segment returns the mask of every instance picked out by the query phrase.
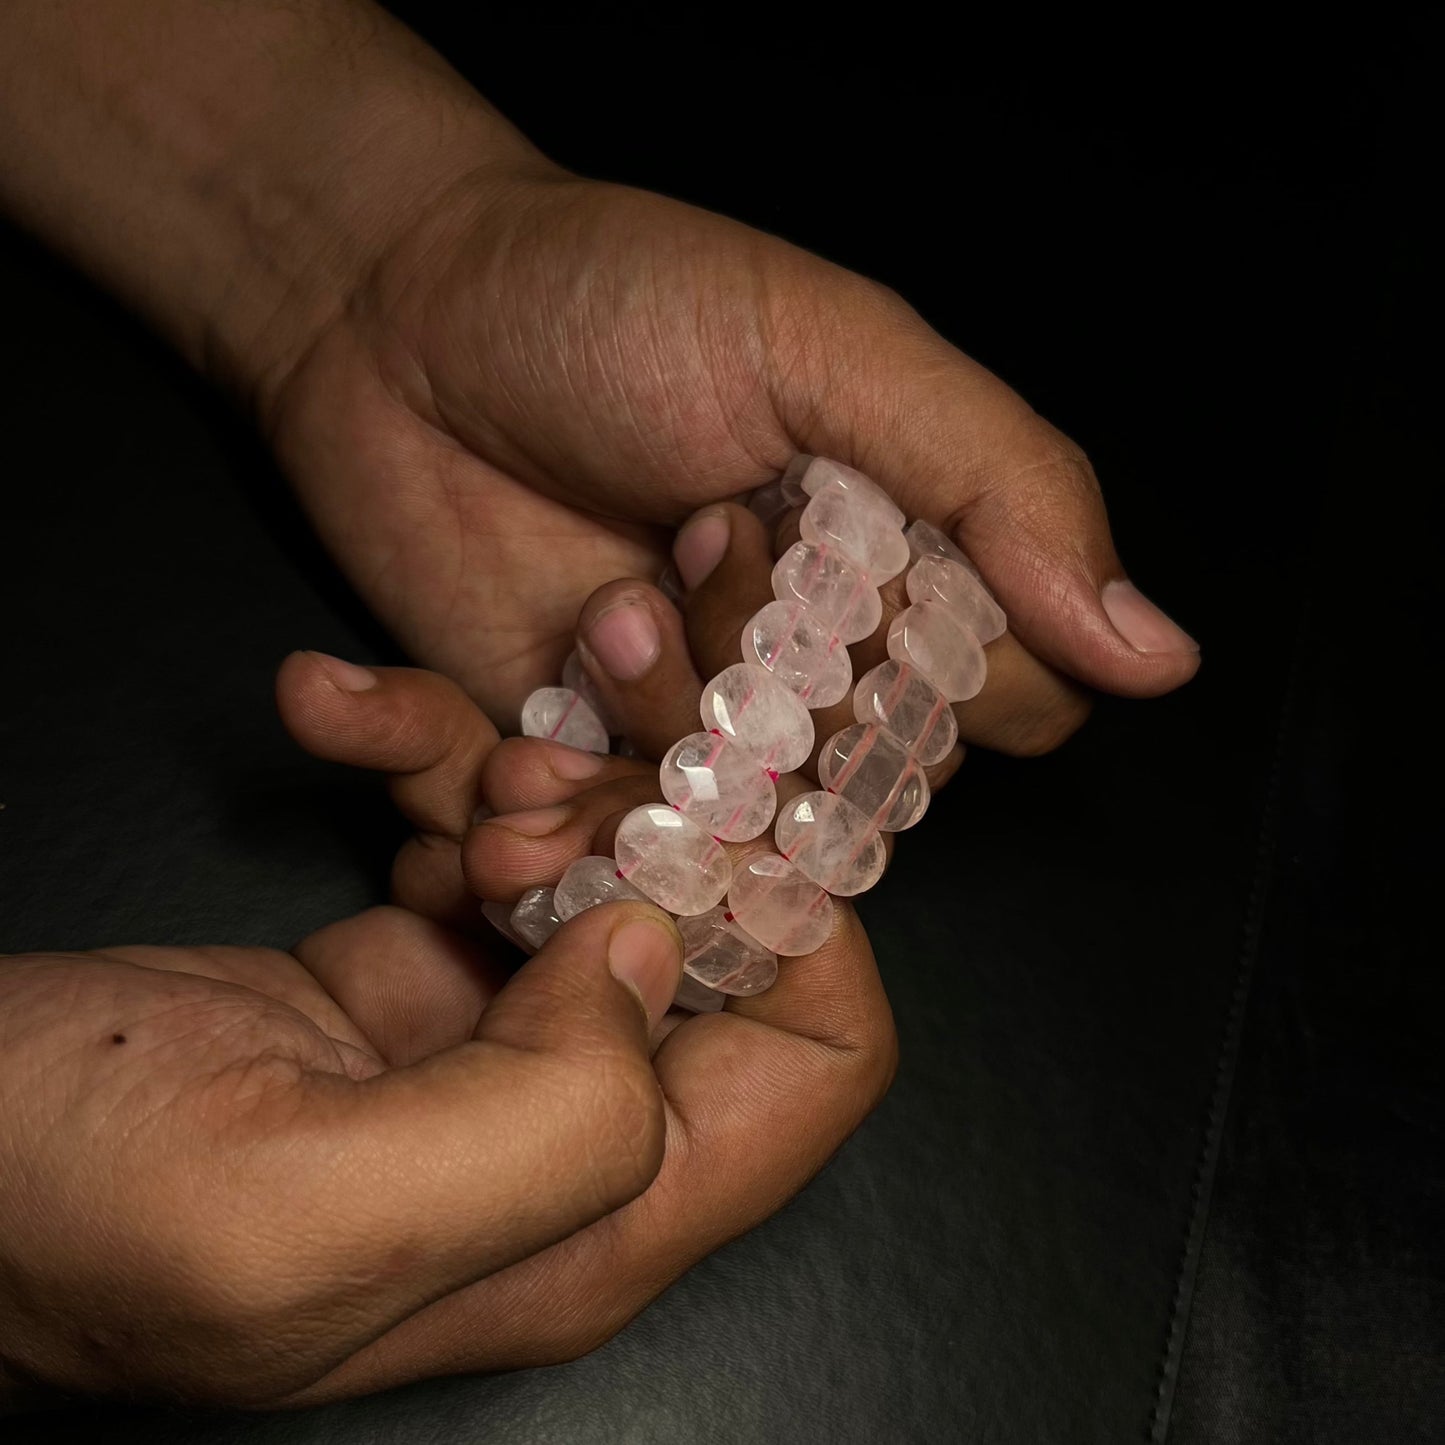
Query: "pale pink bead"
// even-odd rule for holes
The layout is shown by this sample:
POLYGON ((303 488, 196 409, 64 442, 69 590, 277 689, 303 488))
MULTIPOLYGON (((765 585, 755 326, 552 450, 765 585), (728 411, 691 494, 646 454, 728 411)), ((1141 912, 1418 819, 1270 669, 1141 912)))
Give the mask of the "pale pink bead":
POLYGON ((918 602, 895 616, 889 628, 887 646, 890 658, 907 664, 923 675, 951 702, 964 701, 976 695, 982 688, 986 674, 986 660, 979 640, 940 602, 918 602))
POLYGON ((684 971, 686 975, 725 994, 744 997, 762 993, 774 983, 778 970, 777 956, 745 932, 725 908, 716 907, 703 914, 679 919, 678 928, 684 943, 684 971))
POLYGON ((495 929, 517 947, 527 952, 533 951, 533 947, 513 926, 511 920, 512 909, 504 904, 491 901, 483 901, 480 906, 481 913, 495 929))
POLYGON ((771 531, 779 518, 792 505, 784 491, 783 482, 779 480, 764 485, 754 490, 748 500, 748 507, 759 519, 765 527, 771 531))
POLYGON ((919 558, 910 569, 905 580, 907 596, 911 602, 936 601, 943 605, 986 646, 1006 632, 1006 618, 1003 610, 983 586, 974 573, 952 560, 937 555, 919 558))
POLYGON ((619 875, 616 860, 598 855, 590 855, 574 861, 563 874, 554 891, 554 908, 557 916, 563 923, 585 910, 603 903, 622 900, 647 900, 642 892, 619 875))
POLYGON ((892 525, 901 529, 906 519, 904 513, 884 490, 864 474, 848 466, 826 458, 813 457, 798 475, 798 488, 809 498, 826 488, 841 491, 856 500, 865 503, 890 521, 892 525))
POLYGON ((674 1007, 697 1013, 717 1012, 723 1009, 726 1002, 726 995, 705 985, 685 973, 681 977, 673 1002, 674 1007))
POLYGON ((616 731, 613 719, 609 715, 600 692, 585 668, 578 653, 574 650, 564 661, 562 672, 562 686, 578 693, 596 715, 609 734, 616 731))
POLYGON ((521 726, 523 735, 551 740, 584 750, 601 753, 608 752, 608 733, 598 716, 579 694, 570 688, 546 687, 533 691, 524 702, 521 715, 521 726))
POLYGON ((810 500, 798 521, 802 540, 833 545, 842 551, 867 574, 875 586, 881 586, 904 569, 910 560, 908 544, 899 526, 876 505, 859 494, 829 486, 820 490, 810 500))
POLYGON ((511 911, 509 922, 513 931, 523 939, 531 949, 540 949, 561 925, 562 919, 556 908, 554 890, 550 887, 535 887, 526 891, 511 911))
POLYGON ((717 839, 736 842, 747 841, 763 834, 777 809, 774 783, 758 761, 722 735, 698 731, 673 744, 659 766, 659 779, 665 800, 717 839))
POLYGON ((851 683, 851 662, 845 645, 800 603, 775 601, 764 606, 743 627, 741 646, 744 660, 758 664, 798 695, 811 708, 824 708, 843 699, 851 683))
POLYGON ((827 940, 832 928, 833 905, 828 893, 775 853, 754 854, 736 868, 728 895, 728 910, 749 935, 780 956, 795 956, 813 952, 827 940))
POLYGON ((911 828, 923 815, 929 803, 930 789, 921 764, 901 740, 879 726, 858 723, 837 732, 823 744, 818 760, 818 779, 825 789, 849 801, 881 831, 896 832, 911 828))
POLYGON ((727 892, 731 877, 731 865, 725 849, 710 834, 666 804, 658 803, 635 807, 618 825, 614 846, 618 870, 622 876, 668 912, 684 916, 701 913, 717 904, 727 892))
POLYGON ((802 483, 804 477, 817 458, 800 453, 790 461, 778 483, 781 495, 789 506, 800 506, 805 505, 810 494, 804 490, 802 483))
POLYGON ((897 737, 926 767, 941 762, 952 749, 957 739, 957 721, 948 700, 924 677, 905 664, 890 659, 873 668, 860 679, 853 696, 854 715, 862 723, 877 723, 897 737))
POLYGON ((920 518, 910 523, 905 531, 911 555, 915 562, 925 557, 936 556, 955 562, 977 576, 977 569, 964 552, 937 526, 920 518))
POLYGON ((736 663, 720 672, 704 687, 700 707, 701 720, 705 729, 720 733, 753 758, 765 769, 775 773, 791 772, 802 765, 811 753, 815 738, 814 724, 806 706, 794 692, 757 663, 736 663))
POLYGON ((670 601, 679 605, 687 593, 675 563, 669 561, 655 583, 660 592, 670 601))
POLYGON ((869 818, 845 798, 819 790, 801 795, 780 810, 774 838, 780 853, 802 873, 832 894, 851 896, 871 888, 882 875, 886 862, 886 850, 881 837, 869 818))
POLYGON ((882 618, 882 601, 877 589, 861 569, 836 548, 823 544, 800 541, 783 554, 772 571, 772 586, 775 597, 781 601, 800 601, 822 624, 847 644, 872 636, 882 618))

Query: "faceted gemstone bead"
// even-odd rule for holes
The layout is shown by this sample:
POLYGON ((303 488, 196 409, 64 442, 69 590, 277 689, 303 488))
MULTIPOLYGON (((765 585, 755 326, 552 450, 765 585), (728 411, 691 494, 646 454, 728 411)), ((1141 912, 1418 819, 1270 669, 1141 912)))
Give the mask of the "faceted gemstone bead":
POLYGON ((544 738, 584 750, 602 753, 608 752, 608 733, 598 716, 575 690, 561 687, 546 687, 533 691, 524 702, 521 717, 522 733, 527 736, 544 738))
POLYGON ((714 837, 726 841, 746 841, 760 836, 770 824, 776 810, 776 793, 773 781, 754 758, 722 735, 698 731, 672 745, 658 769, 664 799, 714 837))
POLYGON ((802 484, 803 478, 816 459, 810 455, 800 454, 793 457, 779 480, 778 485, 783 498, 789 506, 804 506, 811 494, 805 491, 802 484))
POLYGON ((618 825, 614 846, 617 868, 626 879, 665 910, 678 915, 700 914, 718 903, 726 893, 731 879, 731 865, 725 849, 707 832, 666 804, 654 803, 634 808, 618 825))
POLYGON ((794 956, 809 953, 821 946, 832 930, 833 902, 827 893, 777 854, 765 853, 749 858, 737 867, 728 895, 728 910, 748 934, 777 955, 794 956))
POLYGON ((676 565, 670 560, 657 580, 656 586, 671 602, 680 603, 686 591, 676 565))
POLYGON ((902 529, 907 518, 885 491, 863 473, 835 461, 819 457, 801 457, 795 459, 789 471, 800 462, 807 462, 796 473, 796 488, 806 497, 814 497, 823 489, 837 490, 870 507, 880 515, 887 517, 893 526, 902 529))
POLYGON ((972 562, 940 528, 920 518, 910 523, 905 532, 911 556, 915 562, 925 557, 932 556, 940 557, 960 565, 977 576, 977 569, 972 562))
POLYGON ((744 997, 762 993, 774 983, 778 970, 777 956, 746 933, 724 908, 716 907, 701 915, 679 919, 678 928, 684 943, 684 971, 686 975, 725 994, 744 997))
POLYGON ((554 906, 557 917, 564 922, 589 908, 608 902, 633 899, 648 901, 643 893, 618 874, 618 866, 614 859, 592 855, 577 860, 566 869, 554 891, 554 906))
POLYGON ((517 947, 528 952, 532 952, 532 947, 511 925, 511 910, 506 904, 490 901, 483 901, 480 906, 481 913, 495 929, 517 947))
POLYGON ((957 721, 948 700, 924 677, 906 664, 890 659, 872 669, 860 679, 853 696, 854 714, 860 723, 877 723, 896 737, 926 766, 942 762, 957 741, 957 721))
POLYGON ((773 529, 779 517, 793 505, 784 492, 783 482, 779 480, 755 489, 748 499, 748 507, 769 530, 773 529))
POLYGON ((935 601, 945 605, 985 646, 1006 632, 1006 618, 1002 609, 987 591, 974 573, 950 559, 937 556, 924 556, 911 567, 905 580, 907 596, 911 602, 935 601))
POLYGON ((912 827, 923 815, 929 803, 930 789, 921 764, 904 743, 880 726, 859 723, 837 732, 823 744, 818 760, 818 779, 825 789, 849 801, 881 831, 896 832, 912 827))
POLYGON ((886 863, 886 851, 881 837, 869 817, 841 796, 816 790, 799 796, 780 811, 774 837, 780 853, 803 874, 832 894, 851 896, 871 888, 881 876, 886 863))
POLYGON ((781 601, 803 603, 818 620, 845 643, 857 642, 872 635, 882 618, 882 601, 878 591, 863 571, 834 546, 799 541, 777 561, 772 574, 773 595, 781 601))
POLYGON ((890 658, 907 664, 923 675, 952 703, 974 697, 982 688, 986 673, 986 660, 979 640, 958 621, 947 607, 939 602, 926 601, 914 604, 895 616, 889 628, 887 646, 890 658))
POLYGON ((586 704, 591 708, 609 734, 616 731, 613 719, 609 716, 606 706, 598 689, 582 663, 579 654, 574 650, 564 661, 562 672, 562 686, 578 693, 586 704))
POLYGON ((845 697, 851 682, 851 662, 845 645, 799 602, 775 601, 764 606, 744 625, 741 642, 744 661, 757 663, 798 695, 811 709, 829 706, 845 697))
POLYGON ((795 693, 764 668, 754 663, 737 663, 723 670, 708 683, 701 698, 700 714, 704 728, 720 733, 756 760, 762 768, 778 773, 793 771, 802 765, 811 753, 815 737, 811 715, 795 693))
POLYGON ((511 912, 509 921, 514 932, 522 937, 531 948, 540 949, 561 925, 562 919, 557 910, 554 898, 554 889, 550 887, 534 887, 523 894, 511 912))
POLYGON ((696 1013, 717 1012, 724 1008, 726 995, 701 983, 684 972, 673 1001, 673 1006, 696 1013))
POLYGON ((831 485, 820 490, 809 501, 800 518, 799 527, 802 540, 831 544, 842 551, 868 574, 874 586, 881 586, 904 569, 910 560, 908 544, 898 524, 875 504, 858 494, 831 485))

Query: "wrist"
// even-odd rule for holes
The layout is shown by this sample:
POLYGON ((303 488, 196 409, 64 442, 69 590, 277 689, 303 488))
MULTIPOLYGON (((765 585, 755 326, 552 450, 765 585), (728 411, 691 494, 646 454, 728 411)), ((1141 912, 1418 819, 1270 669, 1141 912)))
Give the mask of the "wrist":
POLYGON ((0 198, 19 218, 147 316, 198 368, 258 407, 338 314, 396 233, 462 181, 549 168, 535 150, 427 46, 367 0, 315 0, 306 6, 262 0, 238 7, 157 0, 138 10, 98 0, 17 0, 0 14, 0 198))

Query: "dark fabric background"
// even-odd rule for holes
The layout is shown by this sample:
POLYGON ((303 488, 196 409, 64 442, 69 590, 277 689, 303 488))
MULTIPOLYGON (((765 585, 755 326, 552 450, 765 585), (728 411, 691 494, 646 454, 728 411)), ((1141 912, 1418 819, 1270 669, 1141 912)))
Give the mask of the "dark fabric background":
MULTIPOLYGON (((864 909, 898 1017, 904 1062, 892 1095, 823 1175, 772 1222, 708 1260, 602 1351, 555 1370, 431 1383, 297 1416, 258 1419, 98 1407, 69 1418, 78 1436, 118 1441, 877 1442, 1348 1442, 1440 1439, 1445 1433, 1445 1167, 1439 948, 1419 941, 1438 886, 1438 816, 1428 796, 1436 641, 1426 398, 1404 359, 1422 273, 1407 81, 1387 59, 1162 57, 1147 81, 1122 62, 1041 69, 1021 54, 871 48, 842 60, 729 40, 558 26, 500 46, 471 35, 467 6, 403 9, 559 160, 727 211, 887 281, 1084 443, 1103 476, 1122 553, 1138 581, 1203 642, 1204 669, 1190 689, 1155 704, 1108 703, 1061 754, 1025 764, 976 754, 864 909)), ((21 238, 1 238, 0 513, 0 949, 210 941, 281 943, 379 897, 399 829, 373 785, 297 755, 273 718, 269 678, 295 646, 372 661, 392 655, 307 535, 266 458, 223 407, 125 316, 21 238)), ((0 1430, 13 1442, 52 1439, 57 1420, 36 1418, 0 1430)))

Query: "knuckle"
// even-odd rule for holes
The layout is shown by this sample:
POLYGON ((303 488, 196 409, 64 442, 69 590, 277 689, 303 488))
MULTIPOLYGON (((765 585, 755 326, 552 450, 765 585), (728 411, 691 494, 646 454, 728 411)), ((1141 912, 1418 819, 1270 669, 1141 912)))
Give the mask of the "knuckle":
POLYGON ((1046 705, 1032 708, 1011 719, 1000 737, 992 743, 1000 751, 1018 758, 1040 757, 1056 750, 1071 738, 1087 721, 1092 705, 1086 697, 1075 693, 1055 699, 1046 705))
POLYGON ((652 1183, 662 1163, 665 1134, 665 1117, 660 1090, 647 1059, 627 1053, 580 1059, 572 1063, 574 1094, 584 1100, 577 1117, 586 1137, 590 1172, 602 1212, 611 1212, 639 1195, 652 1183))

